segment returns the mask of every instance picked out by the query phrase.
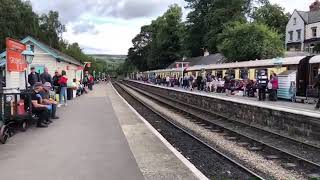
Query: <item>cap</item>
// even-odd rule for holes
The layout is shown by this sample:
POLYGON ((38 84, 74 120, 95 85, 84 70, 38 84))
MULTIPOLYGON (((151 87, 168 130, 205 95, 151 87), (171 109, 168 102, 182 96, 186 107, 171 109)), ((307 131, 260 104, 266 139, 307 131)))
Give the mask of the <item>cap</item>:
POLYGON ((43 86, 41 82, 36 82, 34 86, 35 88, 38 87, 42 87, 43 86))
POLYGON ((44 87, 48 87, 51 88, 51 86, 52 88, 51 83, 47 82, 43 84, 44 87))

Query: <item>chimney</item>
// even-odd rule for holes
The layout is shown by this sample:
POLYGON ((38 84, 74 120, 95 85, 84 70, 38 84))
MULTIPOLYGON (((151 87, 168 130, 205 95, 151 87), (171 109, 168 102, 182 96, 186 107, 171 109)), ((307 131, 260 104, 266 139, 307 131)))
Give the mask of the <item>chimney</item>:
POLYGON ((311 12, 312 11, 316 11, 320 10, 320 4, 319 0, 317 0, 309 6, 311 12))
POLYGON ((207 48, 205 48, 204 51, 204 56, 209 56, 210 54, 207 48))

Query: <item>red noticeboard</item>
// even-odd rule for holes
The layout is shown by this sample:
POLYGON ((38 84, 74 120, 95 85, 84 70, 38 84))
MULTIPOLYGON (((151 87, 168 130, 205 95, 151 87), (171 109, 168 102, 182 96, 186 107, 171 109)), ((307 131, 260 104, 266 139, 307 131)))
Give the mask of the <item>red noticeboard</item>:
POLYGON ((10 38, 7 38, 6 41, 6 48, 7 70, 10 72, 22 72, 26 70, 27 66, 26 60, 25 59, 22 54, 23 51, 26 50, 26 46, 18 41, 10 38))

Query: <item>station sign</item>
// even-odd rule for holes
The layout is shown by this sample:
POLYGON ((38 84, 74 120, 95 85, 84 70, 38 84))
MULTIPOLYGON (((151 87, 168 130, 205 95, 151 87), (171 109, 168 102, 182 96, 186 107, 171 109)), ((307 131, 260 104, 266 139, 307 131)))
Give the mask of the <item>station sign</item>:
POLYGON ((7 38, 6 41, 6 55, 7 67, 7 71, 12 72, 23 72, 25 71, 27 67, 27 63, 25 58, 22 54, 23 51, 26 50, 26 45, 16 40, 9 38, 7 38))

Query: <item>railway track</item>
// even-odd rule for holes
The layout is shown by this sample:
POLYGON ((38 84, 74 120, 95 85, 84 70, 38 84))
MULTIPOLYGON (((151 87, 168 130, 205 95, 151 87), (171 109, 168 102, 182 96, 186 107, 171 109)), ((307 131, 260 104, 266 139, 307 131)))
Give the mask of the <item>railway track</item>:
POLYGON ((212 128, 216 130, 223 131, 235 140, 240 141, 252 147, 252 149, 261 153, 268 159, 275 160, 281 160, 286 168, 290 168, 305 174, 310 177, 318 176, 320 172, 320 149, 319 147, 296 140, 274 133, 236 121, 227 118, 218 114, 214 114, 203 109, 181 102, 147 92, 127 84, 125 85, 165 105, 189 115, 191 117, 199 124, 208 128, 212 128), (294 153, 292 149, 296 149, 294 153), (302 152, 296 153, 298 151, 302 152))
MULTIPOLYGON (((163 114, 162 114, 152 107, 149 106, 133 94, 128 91, 124 85, 117 83, 113 83, 116 89, 131 105, 133 100, 139 102, 140 105, 144 107, 144 109, 138 113, 143 113, 147 116, 154 114, 162 120, 168 124, 175 129, 174 132, 170 132, 170 134, 177 132, 183 132, 177 135, 180 137, 174 137, 178 140, 174 142, 170 141, 171 137, 166 137, 171 144, 177 145, 180 141, 186 138, 180 136, 187 136, 190 138, 185 142, 190 145, 187 147, 175 147, 185 155, 184 151, 187 150, 183 148, 191 148, 191 150, 196 157, 190 157, 190 153, 187 158, 191 160, 197 159, 201 161, 213 161, 211 162, 202 163, 197 162, 193 162, 198 169, 203 171, 206 176, 210 178, 217 179, 259 179, 261 180, 265 178, 252 171, 243 165, 234 160, 230 157, 191 133, 176 123, 169 117, 163 114), (215 166, 219 165, 222 166, 224 170, 220 171, 215 167, 210 167, 205 168, 207 164, 211 164, 215 166), (210 174, 219 172, 228 172, 225 174, 210 174), (201 157, 203 147, 206 150, 201 157), (213 169, 217 170, 213 173, 213 169)), ((159 121, 152 118, 147 118, 147 120, 154 119, 150 122, 153 126, 157 126, 160 124, 159 121)), ((163 128, 155 127, 162 135, 164 130, 163 128)), ((134 108, 137 108, 137 103, 132 103, 135 105, 134 108)))

